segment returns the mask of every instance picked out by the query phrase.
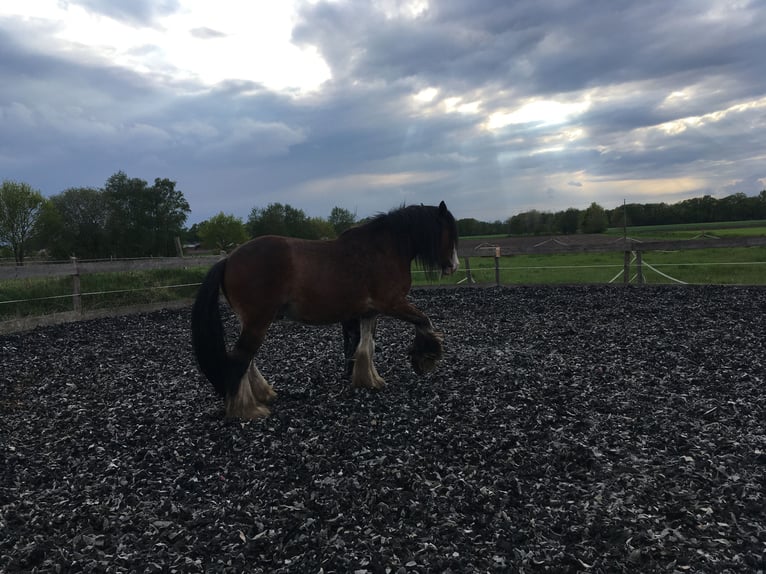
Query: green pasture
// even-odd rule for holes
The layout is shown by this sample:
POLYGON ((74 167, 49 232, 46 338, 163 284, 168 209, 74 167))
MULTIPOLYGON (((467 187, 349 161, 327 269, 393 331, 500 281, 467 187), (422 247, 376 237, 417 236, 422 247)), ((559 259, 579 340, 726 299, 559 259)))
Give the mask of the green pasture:
MULTIPOLYGON (((669 284, 676 283, 656 271, 690 284, 766 284, 766 247, 708 249, 668 252, 648 252, 643 254, 643 275, 647 284, 669 284)), ((613 279, 617 283, 623 283, 624 255, 621 251, 608 253, 544 255, 522 255, 500 258, 499 263, 501 284, 606 284, 613 279)), ((481 284, 495 284, 495 261, 494 257, 470 257, 471 274, 475 282, 481 284)), ((440 280, 438 284, 467 284, 465 258, 457 274, 440 280)), ((424 285, 429 283, 422 272, 415 270, 413 276, 416 284, 424 285)), ((631 276, 637 272, 634 261, 631 266, 631 276)))

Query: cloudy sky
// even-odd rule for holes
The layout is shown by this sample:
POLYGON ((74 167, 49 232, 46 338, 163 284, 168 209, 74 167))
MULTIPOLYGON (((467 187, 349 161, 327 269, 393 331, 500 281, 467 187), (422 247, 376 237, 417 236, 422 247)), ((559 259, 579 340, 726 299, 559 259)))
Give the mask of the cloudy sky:
POLYGON ((504 219, 520 211, 584 208, 594 201, 608 208, 627 202, 673 202, 700 195, 757 194, 766 184, 766 3, 761 0, 383 0, 379 1, 125 0, 1 0, 0 5, 0 178, 24 181, 50 196, 71 187, 99 187, 117 170, 151 182, 157 177, 174 179, 192 207, 191 224, 222 211, 246 219, 251 209, 275 202, 289 203, 310 215, 327 217, 333 206, 342 206, 361 217, 406 203, 435 203, 444 198, 457 218, 504 219))

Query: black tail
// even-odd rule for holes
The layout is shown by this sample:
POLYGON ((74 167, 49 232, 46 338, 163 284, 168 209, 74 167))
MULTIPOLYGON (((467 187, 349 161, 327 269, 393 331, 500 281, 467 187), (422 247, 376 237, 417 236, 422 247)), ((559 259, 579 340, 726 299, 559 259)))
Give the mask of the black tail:
POLYGON ((203 281, 192 308, 191 321, 192 347, 200 369, 213 386, 216 392, 222 396, 236 393, 241 378, 249 366, 233 359, 227 354, 224 328, 219 306, 219 294, 226 264, 226 258, 213 265, 203 281))

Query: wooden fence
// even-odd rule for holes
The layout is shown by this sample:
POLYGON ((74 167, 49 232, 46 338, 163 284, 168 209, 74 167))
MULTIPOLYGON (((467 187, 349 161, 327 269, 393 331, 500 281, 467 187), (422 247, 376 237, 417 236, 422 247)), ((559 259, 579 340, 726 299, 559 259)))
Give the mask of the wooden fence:
POLYGON ((196 256, 192 257, 181 257, 99 260, 78 260, 74 258, 69 262, 35 263, 21 266, 11 265, 0 265, 0 280, 25 279, 29 278, 42 277, 74 276, 95 273, 124 272, 160 269, 172 269, 210 266, 218 260, 220 256, 196 256))
POLYGON ((180 269, 200 267, 211 267, 221 256, 211 255, 205 256, 179 257, 81 261, 74 258, 69 262, 36 263, 20 266, 10 264, 0 265, 0 281, 40 278, 72 277, 71 311, 58 312, 51 315, 28 317, 22 317, 0 321, 0 333, 28 330, 36 326, 112 315, 146 311, 188 304, 188 301, 176 302, 167 301, 155 304, 133 305, 117 309, 100 309, 83 312, 80 276, 89 274, 106 273, 118 273, 164 269, 180 269))

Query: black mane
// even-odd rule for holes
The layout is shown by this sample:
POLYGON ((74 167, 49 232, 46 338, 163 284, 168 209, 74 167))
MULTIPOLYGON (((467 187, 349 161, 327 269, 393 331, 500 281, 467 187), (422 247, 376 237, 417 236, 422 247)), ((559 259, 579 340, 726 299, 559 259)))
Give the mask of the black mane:
POLYGON ((392 236, 399 252, 402 256, 414 258, 417 264, 429 278, 435 278, 442 269, 442 263, 439 256, 442 230, 446 224, 450 240, 457 246, 458 237, 456 220, 445 207, 444 214, 440 215, 440 208, 435 206, 412 205, 397 208, 377 215, 367 222, 348 230, 343 235, 366 231, 376 233, 386 232, 392 236))

